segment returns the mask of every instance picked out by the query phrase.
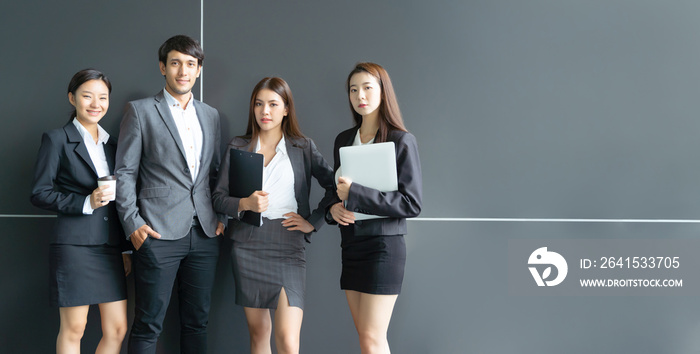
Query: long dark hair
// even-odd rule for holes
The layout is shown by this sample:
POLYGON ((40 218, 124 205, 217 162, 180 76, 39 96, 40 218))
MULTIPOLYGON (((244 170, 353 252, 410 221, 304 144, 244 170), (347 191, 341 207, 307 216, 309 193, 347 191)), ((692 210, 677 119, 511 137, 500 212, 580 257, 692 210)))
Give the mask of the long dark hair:
POLYGON ((379 127, 375 142, 385 142, 389 131, 394 130, 407 131, 404 125, 402 117, 390 78, 386 70, 378 64, 367 62, 357 63, 354 69, 350 73, 346 81, 346 90, 348 94, 349 105, 356 125, 360 126, 362 122, 362 116, 356 112, 349 97, 350 81, 353 75, 363 72, 365 72, 377 79, 381 90, 381 102, 379 106, 379 127))
MULTIPOLYGON (((102 80, 108 88, 108 92, 111 93, 112 87, 110 81, 105 74, 100 71, 94 69, 88 68, 89 69, 84 69, 76 73, 72 78, 68 86, 67 92, 72 94, 75 97, 77 89, 83 84, 88 81, 95 80, 102 80)), ((77 111, 73 108, 69 121, 76 117, 77 111)))
POLYGON ((251 140, 249 151, 253 151, 255 145, 251 143, 256 141, 260 133, 260 128, 257 123, 254 110, 256 97, 259 92, 264 89, 268 89, 278 94, 282 99, 287 110, 287 115, 283 119, 281 126, 282 131, 285 137, 300 138, 304 137, 301 131, 297 120, 294 106, 294 102, 291 90, 288 84, 282 79, 278 77, 265 77, 255 86, 251 95, 249 110, 249 116, 246 135, 241 138, 251 140))

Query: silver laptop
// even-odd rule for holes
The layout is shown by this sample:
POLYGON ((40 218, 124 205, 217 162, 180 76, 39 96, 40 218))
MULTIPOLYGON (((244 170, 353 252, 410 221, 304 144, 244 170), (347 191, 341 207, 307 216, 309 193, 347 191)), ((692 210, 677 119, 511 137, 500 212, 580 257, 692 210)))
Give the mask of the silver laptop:
MULTIPOLYGON (((351 146, 341 147, 339 151, 341 168, 340 175, 351 179, 353 183, 357 183, 383 192, 398 191, 395 146, 393 142, 385 142, 358 146, 351 146)), ((381 216, 364 214, 355 212, 355 220, 362 220, 387 217, 388 216, 381 216)))

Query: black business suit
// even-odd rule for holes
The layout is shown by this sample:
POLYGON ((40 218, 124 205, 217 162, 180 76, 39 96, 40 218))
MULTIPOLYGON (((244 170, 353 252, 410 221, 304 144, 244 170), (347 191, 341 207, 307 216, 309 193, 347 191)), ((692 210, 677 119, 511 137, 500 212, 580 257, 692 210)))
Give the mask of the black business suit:
MULTIPOLYGON (((81 302, 88 301, 92 304, 126 299, 126 291, 121 250, 127 247, 114 203, 95 209, 91 215, 82 214, 86 197, 96 189, 98 176, 81 134, 72 121, 61 128, 52 130, 43 134, 36 164, 31 199, 32 205, 58 213, 54 228, 50 236, 51 247, 52 282, 58 282, 58 293, 52 292, 52 303, 61 306, 76 306, 89 304, 81 302), (56 278, 56 267, 63 268, 63 258, 75 256, 84 250, 104 247, 109 251, 109 270, 79 267, 74 267, 76 272, 88 272, 84 274, 73 274, 85 280, 78 279, 80 284, 91 278, 103 279, 99 286, 89 286, 84 289, 62 289, 61 280, 56 278), (90 295, 107 289, 104 287, 113 287, 112 295, 90 295), (65 249, 71 249, 68 254, 60 256, 65 249), (91 272, 111 272, 104 274, 90 274, 91 272), (58 245, 83 246, 85 247, 64 247, 58 245), (115 269, 121 270, 113 275, 115 269)), ((112 137, 103 146, 110 172, 114 169, 116 142, 112 137)), ((75 265, 81 259, 67 259, 75 265)))
MULTIPOLYGON (((305 281, 305 241, 309 242, 311 234, 304 234, 299 231, 289 231, 281 225, 281 220, 265 220, 260 228, 238 220, 238 207, 241 198, 229 197, 230 149, 249 151, 250 140, 237 137, 230 142, 220 168, 220 173, 213 196, 214 210, 234 217, 231 227, 231 236, 234 241, 233 254, 234 277, 236 284, 236 303, 242 306, 257 308, 276 308, 280 288, 284 287, 291 306, 303 308, 305 281)), ((325 208, 335 196, 335 191, 331 169, 310 138, 285 138, 285 146, 294 174, 294 193, 298 208, 297 213, 311 224, 318 230, 324 223, 325 208), (309 200, 311 177, 316 178, 319 184, 327 191, 315 210, 311 211, 309 200)))
MULTIPOLYGON (((405 243, 403 237, 407 232, 406 219, 420 215, 422 199, 422 175, 416 140, 412 133, 396 130, 392 130, 388 132, 386 141, 391 141, 395 144, 398 190, 393 192, 383 192, 352 182, 345 207, 350 211, 376 215, 388 216, 387 218, 359 220, 349 226, 341 226, 343 269, 340 288, 375 294, 398 294, 401 288, 405 259, 405 243)), ((340 133, 335 140, 334 149, 334 172, 340 167, 339 148, 346 146, 351 146, 360 127, 356 126, 340 133)), ((329 223, 336 224, 332 218, 326 218, 329 223)), ((337 197, 330 205, 340 201, 337 197)))

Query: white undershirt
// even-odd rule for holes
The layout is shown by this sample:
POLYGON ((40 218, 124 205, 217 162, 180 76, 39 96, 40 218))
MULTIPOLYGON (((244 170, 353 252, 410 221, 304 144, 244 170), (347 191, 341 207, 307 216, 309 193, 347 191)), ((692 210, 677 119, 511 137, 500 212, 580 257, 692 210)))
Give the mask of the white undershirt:
POLYGON ((188 103, 184 110, 178 101, 169 93, 164 88, 163 92, 178 130, 179 135, 185 151, 185 155, 193 183, 195 181, 200 167, 202 146, 203 142, 203 135, 201 127, 193 102, 193 95, 191 95, 188 103))
MULTIPOLYGON (((291 212, 296 213, 298 209, 294 189, 294 172, 286 148, 284 135, 275 148, 275 155, 267 166, 263 166, 263 191, 269 193, 268 198, 269 205, 267 210, 260 215, 270 220, 275 219, 285 219, 284 214, 291 212)), ((256 152, 260 150, 260 140, 258 139, 255 150, 256 152)))
MULTIPOLYGON (((104 150, 104 144, 106 144, 109 138, 109 135, 101 126, 97 125, 98 133, 98 140, 96 144, 94 139, 84 126, 74 117, 72 122, 82 137, 87 149, 89 155, 97 174, 98 178, 110 175, 109 168, 104 150)), ((83 210, 83 214, 90 215, 92 214, 94 210, 91 206, 90 201, 90 195, 88 195, 84 201, 83 210)))

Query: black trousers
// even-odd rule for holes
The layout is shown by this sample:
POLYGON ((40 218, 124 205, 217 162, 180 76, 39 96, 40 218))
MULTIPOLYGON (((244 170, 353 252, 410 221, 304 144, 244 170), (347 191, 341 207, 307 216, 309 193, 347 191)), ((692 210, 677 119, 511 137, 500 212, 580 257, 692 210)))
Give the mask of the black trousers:
POLYGON ((211 302, 211 295, 219 253, 219 238, 210 238, 206 236, 200 226, 193 226, 186 237, 176 240, 163 240, 147 238, 141 248, 133 253, 135 285, 135 316, 129 339, 128 352, 155 354, 157 341, 162 330, 164 318, 169 304, 173 287, 176 281, 179 300, 180 324, 181 328, 180 339, 181 353, 206 353, 208 316, 211 302))

